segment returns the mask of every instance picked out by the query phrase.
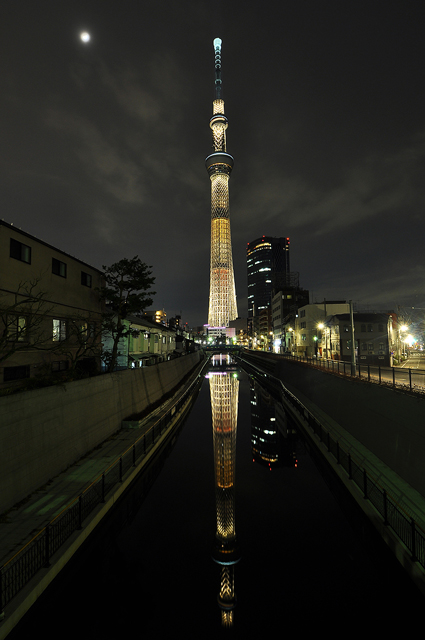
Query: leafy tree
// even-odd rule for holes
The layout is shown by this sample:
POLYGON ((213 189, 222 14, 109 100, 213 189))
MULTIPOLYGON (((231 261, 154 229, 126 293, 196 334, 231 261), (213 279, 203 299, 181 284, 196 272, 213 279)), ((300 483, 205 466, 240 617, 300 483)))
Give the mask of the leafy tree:
POLYGON ((113 264, 109 267, 103 266, 105 285, 99 289, 99 294, 106 304, 103 322, 103 330, 112 337, 112 348, 106 353, 107 359, 107 370, 110 372, 114 370, 117 361, 119 341, 130 334, 132 329, 123 322, 131 314, 138 315, 142 314, 144 310, 152 304, 152 297, 157 292, 149 291, 155 279, 152 275, 151 267, 147 265, 136 256, 131 259, 123 259, 113 264))

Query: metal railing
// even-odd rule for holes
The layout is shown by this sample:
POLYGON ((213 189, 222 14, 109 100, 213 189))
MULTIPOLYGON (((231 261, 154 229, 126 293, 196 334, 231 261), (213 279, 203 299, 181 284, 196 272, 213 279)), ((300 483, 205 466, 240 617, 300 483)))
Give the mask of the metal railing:
POLYGON ((170 423, 183 407, 202 380, 202 373, 209 360, 206 360, 197 375, 182 395, 169 408, 166 413, 155 422, 146 433, 141 436, 78 496, 68 505, 17 553, 0 568, 0 621, 4 616, 3 609, 17 594, 41 569, 49 566, 51 558, 70 537, 76 531, 82 529, 83 522, 98 505, 105 502, 107 496, 114 486, 123 481, 123 476, 145 456, 168 428, 170 423))
POLYGON ((242 360, 259 373, 261 380, 266 384, 272 384, 282 395, 301 419, 307 421, 308 425, 318 437, 327 447, 329 453, 334 457, 336 462, 345 470, 349 479, 363 492, 363 497, 369 501, 377 511, 381 517, 384 525, 390 528, 411 554, 411 559, 418 562, 425 569, 425 531, 397 502, 366 469, 360 465, 351 455, 342 448, 340 444, 314 415, 302 404, 300 400, 288 390, 280 380, 271 374, 265 372, 248 358, 242 360))
POLYGON ((402 368, 394 367, 385 367, 378 365, 356 363, 355 368, 350 362, 339 360, 317 358, 306 356, 298 356, 287 354, 275 354, 275 357, 287 359, 332 372, 343 376, 360 378, 369 382, 374 382, 383 385, 407 389, 425 394, 425 370, 421 369, 402 368))

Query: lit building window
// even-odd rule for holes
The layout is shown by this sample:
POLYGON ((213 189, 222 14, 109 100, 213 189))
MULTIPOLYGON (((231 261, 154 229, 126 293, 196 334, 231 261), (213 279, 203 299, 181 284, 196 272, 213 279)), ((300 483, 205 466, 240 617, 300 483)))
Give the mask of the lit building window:
POLYGON ((62 319, 53 319, 53 334, 52 338, 54 342, 62 341, 66 339, 66 320, 62 319))

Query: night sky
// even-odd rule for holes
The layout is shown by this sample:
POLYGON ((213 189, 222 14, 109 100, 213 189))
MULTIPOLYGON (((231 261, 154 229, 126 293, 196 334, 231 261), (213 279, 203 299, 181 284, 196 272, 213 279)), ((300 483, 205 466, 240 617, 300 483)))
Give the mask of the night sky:
POLYGON ((227 148, 236 160, 230 183, 230 213, 239 316, 247 316, 246 244, 262 235, 291 237, 291 270, 300 273, 300 286, 310 290, 311 300, 349 299, 372 310, 425 307, 424 207, 425 109, 425 19, 423 2, 294 0, 274 6, 261 2, 97 0, 8 0, 0 9, 0 218, 98 268, 137 255, 151 267, 156 278, 154 308, 164 308, 169 318, 181 312, 183 321, 192 326, 207 322, 209 288, 210 184, 203 160, 211 151, 210 127, 214 82, 213 38, 221 37, 224 108, 228 117, 227 148), (83 44, 78 35, 85 29, 91 34, 91 41, 83 44))

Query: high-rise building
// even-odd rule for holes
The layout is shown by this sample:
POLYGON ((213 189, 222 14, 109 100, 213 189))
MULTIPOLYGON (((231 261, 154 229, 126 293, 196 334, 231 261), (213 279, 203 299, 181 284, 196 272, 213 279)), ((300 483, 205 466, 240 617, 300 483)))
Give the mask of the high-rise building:
POLYGON ((210 333, 216 333, 229 326, 229 322, 237 317, 236 297, 232 253, 229 211, 229 191, 228 184, 234 161, 232 156, 226 151, 226 133, 228 122, 224 112, 224 101, 222 97, 221 60, 221 40, 217 38, 213 41, 215 58, 215 97, 213 101, 213 115, 210 121, 210 127, 212 131, 213 153, 206 158, 205 162, 211 183, 211 241, 209 310, 208 321, 210 333))
POLYGON ((291 278, 289 256, 289 238, 263 236, 247 244, 247 268, 248 290, 248 318, 259 317, 264 311, 271 308, 272 295, 291 284, 291 278))

